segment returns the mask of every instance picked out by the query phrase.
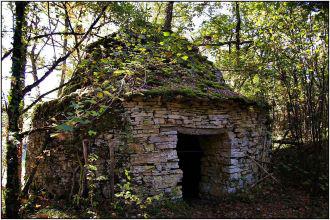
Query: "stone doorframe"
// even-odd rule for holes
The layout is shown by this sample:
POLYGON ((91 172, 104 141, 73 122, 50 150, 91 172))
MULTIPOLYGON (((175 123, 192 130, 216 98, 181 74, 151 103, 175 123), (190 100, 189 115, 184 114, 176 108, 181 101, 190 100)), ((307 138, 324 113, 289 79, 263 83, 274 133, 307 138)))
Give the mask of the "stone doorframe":
POLYGON ((178 133, 189 135, 194 135, 198 136, 200 144, 204 154, 201 160, 201 180, 199 186, 200 195, 204 197, 218 197, 230 191, 230 174, 229 170, 232 169, 231 162, 231 157, 232 143, 228 134, 228 129, 200 128, 176 127, 177 134, 178 133))

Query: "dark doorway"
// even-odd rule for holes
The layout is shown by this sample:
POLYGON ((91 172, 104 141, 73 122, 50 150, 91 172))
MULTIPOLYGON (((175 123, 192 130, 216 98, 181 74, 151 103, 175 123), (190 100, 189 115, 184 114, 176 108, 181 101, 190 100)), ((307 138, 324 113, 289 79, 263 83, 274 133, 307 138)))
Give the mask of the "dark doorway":
POLYGON ((179 159, 179 168, 183 171, 182 188, 183 194, 183 198, 187 200, 198 198, 199 190, 199 183, 201 179, 201 159, 203 155, 202 149, 201 149, 198 136, 194 135, 179 134, 178 135, 177 151, 179 159))

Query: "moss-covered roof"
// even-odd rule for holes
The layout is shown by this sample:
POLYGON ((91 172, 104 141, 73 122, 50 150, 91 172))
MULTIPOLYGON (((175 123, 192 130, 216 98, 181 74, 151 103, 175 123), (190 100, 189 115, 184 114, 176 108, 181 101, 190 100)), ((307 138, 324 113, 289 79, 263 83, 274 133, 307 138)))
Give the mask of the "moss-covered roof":
POLYGON ((107 126, 113 128, 117 125, 124 125, 124 117, 120 116, 122 112, 122 101, 133 99, 137 96, 149 97, 160 96, 168 100, 173 98, 183 101, 206 100, 221 104, 223 100, 245 105, 251 105, 262 104, 258 107, 265 107, 262 103, 258 103, 232 91, 225 83, 219 70, 214 67, 213 63, 199 54, 197 49, 188 41, 174 33, 155 31, 151 35, 150 31, 142 31, 138 34, 128 31, 115 33, 88 46, 86 51, 87 55, 74 73, 72 78, 65 88, 60 98, 43 104, 36 108, 33 121, 43 120, 49 126, 54 126, 60 132, 76 131, 91 136, 96 132, 90 129, 90 124, 99 124, 100 130, 107 126), (109 122, 105 119, 110 113, 113 119, 117 122, 109 122))
POLYGON ((80 88, 88 86, 93 86, 97 90, 109 96, 119 91, 123 93, 126 98, 131 94, 146 94, 150 95, 175 94, 179 94, 192 97, 208 97, 212 99, 242 99, 251 102, 241 95, 235 92, 225 84, 220 71, 204 56, 200 55, 198 48, 193 45, 186 39, 174 33, 164 32, 156 30, 145 30, 138 33, 125 30, 108 36, 89 45, 86 50, 87 54, 85 58, 74 74, 72 82, 64 90, 64 96, 80 88))

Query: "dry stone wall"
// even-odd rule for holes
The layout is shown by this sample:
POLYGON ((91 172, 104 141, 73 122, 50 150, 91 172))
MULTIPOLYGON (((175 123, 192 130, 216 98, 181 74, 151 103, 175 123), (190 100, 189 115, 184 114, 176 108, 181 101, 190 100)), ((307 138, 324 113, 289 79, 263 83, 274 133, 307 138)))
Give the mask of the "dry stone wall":
POLYGON ((235 102, 212 103, 206 100, 202 101, 183 101, 182 98, 168 102, 159 97, 152 99, 136 99, 124 103, 132 128, 132 137, 128 144, 130 150, 130 170, 134 176, 133 180, 144 193, 151 195, 162 193, 169 194, 173 197, 182 197, 182 190, 178 183, 182 180, 182 171, 179 167, 179 160, 176 149, 178 133, 182 133, 201 136, 200 140, 204 153, 202 160, 201 171, 202 179, 200 183, 200 194, 207 196, 220 196, 225 193, 234 191, 256 181, 262 172, 255 161, 267 161, 269 157, 270 141, 267 126, 266 112, 256 107, 242 106, 235 102))
MULTIPOLYGON (((182 198, 181 184, 183 173, 179 166, 179 160, 176 148, 179 133, 198 136, 203 153, 201 161, 201 180, 199 186, 199 193, 206 197, 219 197, 228 192, 232 192, 256 181, 263 172, 255 161, 269 161, 270 139, 267 123, 267 112, 258 107, 243 105, 234 101, 212 102, 207 100, 197 99, 191 100, 180 97, 170 100, 159 97, 152 98, 136 97, 123 102, 124 116, 128 122, 128 127, 124 130, 104 130, 91 140, 90 152, 97 154, 98 156, 96 177, 105 176, 109 177, 109 145, 115 142, 116 176, 118 184, 120 176, 118 172, 129 169, 135 191, 144 195, 154 195, 162 193, 173 198, 182 198)), ((79 177, 80 169, 79 160, 83 161, 82 142, 74 142, 74 137, 69 135, 62 140, 53 140, 48 154, 40 164, 33 185, 38 188, 43 188, 54 195, 68 197, 77 193, 79 186, 79 177), (68 149, 77 149, 74 154, 68 149)), ((46 140, 43 133, 36 133, 30 136, 27 169, 28 175, 34 165, 35 158, 46 140)), ((108 197, 110 188, 108 179, 97 183, 103 196, 108 197)), ((37 119, 34 123, 35 127, 43 126, 43 122, 37 119)))

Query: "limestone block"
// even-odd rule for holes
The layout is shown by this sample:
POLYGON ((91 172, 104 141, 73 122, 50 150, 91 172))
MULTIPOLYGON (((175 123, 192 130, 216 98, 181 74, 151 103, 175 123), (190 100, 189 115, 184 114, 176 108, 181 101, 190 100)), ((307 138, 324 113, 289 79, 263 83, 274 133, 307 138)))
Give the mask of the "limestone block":
POLYGON ((162 165, 161 164, 157 164, 156 167, 157 171, 161 171, 162 169, 162 165))
POLYGON ((245 155, 245 154, 242 150, 236 149, 232 149, 231 152, 231 157, 238 158, 246 156, 245 155))
MULTIPOLYGON (((241 132, 242 133, 236 133, 236 137, 241 138, 245 137, 245 133, 241 132)), ((241 141, 241 143, 242 143, 242 142, 241 141)))
POLYGON ((208 117, 210 120, 217 121, 221 121, 227 117, 223 115, 208 115, 208 117))
POLYGON ((155 111, 154 116, 156 118, 164 118, 166 115, 167 117, 168 111, 164 111, 166 110, 162 111, 155 111))
POLYGON ((236 159, 230 159, 230 164, 233 166, 238 166, 238 160, 236 159))
POLYGON ((156 148, 159 149, 167 149, 176 148, 176 142, 162 142, 160 143, 155 143, 156 148))
POLYGON ((241 176, 241 174, 239 173, 232 173, 234 174, 230 174, 230 179, 232 180, 236 180, 240 178, 241 176))
POLYGON ((168 160, 176 159, 178 158, 177 153, 177 151, 173 149, 171 150, 166 150, 161 153, 162 156, 168 160))
POLYGON ((131 172, 134 173, 140 173, 148 171, 152 171, 150 170, 154 169, 154 166, 146 165, 142 165, 144 166, 134 166, 131 168, 131 172))
POLYGON ((248 174, 244 176, 246 180, 248 183, 252 183, 254 178, 253 179, 253 175, 252 174, 248 174))
POLYGON ((177 131, 175 130, 170 130, 166 131, 165 129, 165 131, 161 130, 160 134, 163 135, 177 135, 177 131))
POLYGON ((183 124, 183 121, 180 119, 176 119, 175 122, 178 126, 179 125, 183 124))
POLYGON ((170 170, 179 169, 179 164, 176 162, 166 162, 163 166, 164 169, 166 170, 170 170))
POLYGON ((134 138, 144 138, 144 140, 147 140, 150 136, 150 134, 141 133, 139 134, 133 134, 134 138))
POLYGON ((167 160, 167 158, 164 158, 162 154, 159 152, 154 152, 150 153, 138 154, 131 155, 131 163, 132 165, 143 164, 158 163, 162 162, 166 162, 167 160))
POLYGON ((135 108, 133 107, 137 106, 137 102, 125 102, 123 103, 124 107, 129 108, 135 108))
POLYGON ((255 154, 257 150, 257 148, 253 147, 251 147, 247 149, 247 152, 250 154, 255 154))
POLYGON ((172 187, 176 186, 179 181, 180 180, 182 175, 180 174, 169 174, 171 175, 158 176, 154 176, 153 179, 153 184, 154 188, 161 189, 172 187))
POLYGON ((227 167, 226 168, 227 172, 231 174, 240 172, 240 170, 238 166, 229 166, 227 167))
POLYGON ((144 148, 146 152, 151 152, 155 150, 155 148, 154 144, 144 144, 144 148))
POLYGON ((193 121, 188 119, 184 119, 183 122, 183 124, 192 124, 193 122, 193 121))
POLYGON ((166 121, 162 118, 154 118, 153 120, 155 124, 164 124, 165 122, 166 121))
POLYGON ((150 136, 149 138, 149 142, 152 143, 170 142, 177 142, 177 135, 160 135, 156 136, 150 136))
POLYGON ((168 118, 171 119, 180 119, 183 117, 181 115, 177 115, 171 114, 173 115, 168 115, 168 118))
POLYGON ((202 120, 202 118, 200 117, 196 117, 191 120, 194 122, 201 122, 202 120))

